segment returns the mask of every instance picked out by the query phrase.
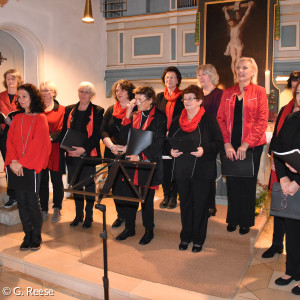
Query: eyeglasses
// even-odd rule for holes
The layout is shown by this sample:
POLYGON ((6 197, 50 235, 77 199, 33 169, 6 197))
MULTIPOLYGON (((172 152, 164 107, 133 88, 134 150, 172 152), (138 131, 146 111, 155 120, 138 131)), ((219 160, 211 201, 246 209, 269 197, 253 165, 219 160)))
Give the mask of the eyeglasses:
POLYGON ((296 91, 295 93, 296 95, 300 95, 300 91, 296 91))
POLYGON ((184 102, 189 102, 193 100, 199 100, 196 98, 185 98, 181 101, 183 102, 186 101, 184 102))
POLYGON ((81 94, 90 94, 90 92, 88 91, 82 90, 77 91, 81 94))
POLYGON ((291 81, 298 81, 300 77, 293 77, 292 76, 291 81))
POLYGON ((41 93, 47 93, 54 92, 54 90, 40 90, 41 93))
POLYGON ((138 100, 140 99, 134 99, 136 100, 136 104, 139 105, 140 105, 147 101, 148 100, 150 99, 146 99, 142 101, 138 100))

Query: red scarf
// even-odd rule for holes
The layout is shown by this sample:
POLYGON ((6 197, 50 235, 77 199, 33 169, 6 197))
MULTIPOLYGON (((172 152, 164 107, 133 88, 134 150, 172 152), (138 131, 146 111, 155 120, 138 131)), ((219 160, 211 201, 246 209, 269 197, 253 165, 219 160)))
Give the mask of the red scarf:
POLYGON ((167 126, 167 130, 169 130, 172 120, 174 110, 175 106, 177 100, 181 94, 181 90, 177 89, 179 88, 177 86, 176 88, 170 96, 167 88, 165 88, 164 93, 164 97, 167 101, 166 108, 167 126))
POLYGON ((155 111, 155 107, 153 107, 149 113, 147 120, 145 122, 141 128, 140 127, 141 120, 142 114, 141 110, 140 112, 139 110, 133 117, 133 122, 132 127, 136 129, 139 129, 144 130, 148 128, 148 127, 151 123, 154 118, 155 111))
POLYGON ((187 110, 184 108, 179 119, 179 124, 182 130, 186 132, 190 132, 194 131, 201 120, 202 117, 205 112, 205 110, 203 106, 201 106, 198 112, 194 118, 190 121, 189 120, 187 116, 187 110))
POLYGON ((120 119, 121 119, 125 118, 126 112, 127 107, 126 106, 123 110, 122 108, 119 101, 117 101, 113 108, 113 112, 112 114, 115 118, 120 119))
MULTIPOLYGON (((89 117, 90 119, 89 123, 87 125, 86 130, 87 128, 88 138, 90 138, 93 132, 93 106, 91 109, 91 113, 89 117)), ((69 130, 70 126, 73 112, 75 108, 75 106, 70 113, 68 117, 67 123, 67 127, 69 130)), ((93 156, 97 156, 97 152, 96 147, 91 151, 90 155, 93 156)))
MULTIPOLYGON (((295 101, 293 98, 285 107, 282 113, 278 122, 277 129, 277 131, 273 133, 276 137, 277 136, 285 120, 286 116, 292 112, 294 105, 295 101)), ((272 192, 273 183, 275 182, 279 182, 276 171, 271 170, 271 173, 269 187, 272 192)))

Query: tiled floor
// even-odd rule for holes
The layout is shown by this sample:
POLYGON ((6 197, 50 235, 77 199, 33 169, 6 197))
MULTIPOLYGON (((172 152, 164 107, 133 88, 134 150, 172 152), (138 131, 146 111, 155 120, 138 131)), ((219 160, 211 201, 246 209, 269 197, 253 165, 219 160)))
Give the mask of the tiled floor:
MULTIPOLYGON (((41 250, 34 252, 29 251, 19 252, 19 246, 23 238, 22 225, 7 226, 0 224, 0 266, 0 299, 19 299, 18 295, 3 296, 7 288, 21 287, 15 293, 21 292, 26 296, 28 287, 33 289, 46 291, 52 288, 54 295, 49 299, 90 299, 103 298, 102 279, 103 274, 96 268, 82 264, 77 260, 95 249, 102 241, 99 236, 101 230, 102 214, 97 210, 94 215, 94 223, 92 229, 84 230, 79 226, 75 228, 70 228, 69 224, 74 217, 74 200, 65 199, 63 205, 63 212, 62 219, 59 223, 51 224, 52 211, 50 210, 49 218, 43 225, 43 244, 41 250), (59 273, 65 274, 58 278, 59 273)), ((270 259, 262 259, 261 255, 266 248, 270 246, 272 238, 272 219, 270 219, 256 244, 254 257, 250 266, 242 281, 238 292, 234 300, 256 299, 269 300, 274 299, 279 300, 300 299, 300 298, 289 293, 295 282, 286 287, 275 286, 274 280, 284 273, 285 267, 285 254, 276 256, 270 259)), ((216 297, 201 294, 145 281, 109 272, 110 290, 110 299, 116 300, 133 299, 170 299, 174 300, 187 299, 221 299, 216 297)), ((112 224, 116 214, 111 200, 104 200, 107 205, 107 223, 112 224)), ((35 296, 34 299, 45 299, 46 296, 35 296)), ((161 191, 158 191, 157 196, 161 197, 161 191)))

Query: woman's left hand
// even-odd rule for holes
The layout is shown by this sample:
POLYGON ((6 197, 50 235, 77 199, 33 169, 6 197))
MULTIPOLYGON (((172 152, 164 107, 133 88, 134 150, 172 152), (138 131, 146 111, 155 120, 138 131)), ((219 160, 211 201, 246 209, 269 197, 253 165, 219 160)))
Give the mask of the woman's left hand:
POLYGON ((243 142, 239 148, 237 150, 237 159, 244 160, 246 157, 246 152, 249 146, 249 144, 245 142, 243 142))
POLYGON ((291 172, 296 173, 297 173, 297 170, 296 170, 289 165, 290 164, 285 163, 285 164, 291 172))
POLYGON ((85 149, 82 147, 71 146, 76 150, 70 151, 68 151, 68 155, 72 157, 80 157, 84 152, 85 154, 85 149))
POLYGON ((16 174, 18 176, 24 176, 23 171, 23 166, 15 160, 14 160, 10 163, 10 167, 14 174, 16 174))
POLYGON ((196 156, 197 157, 201 157, 203 155, 204 151, 202 147, 197 147, 197 150, 199 150, 195 152, 191 152, 190 154, 196 156))
POLYGON ((300 186, 298 185, 296 181, 291 181, 288 186, 286 190, 288 195, 292 196, 298 191, 300 186))
POLYGON ((180 150, 171 149, 171 156, 176 158, 177 157, 183 154, 183 152, 178 151, 180 150))
POLYGON ((131 161, 140 161, 140 159, 138 155, 129 155, 125 157, 127 158, 127 159, 131 161))

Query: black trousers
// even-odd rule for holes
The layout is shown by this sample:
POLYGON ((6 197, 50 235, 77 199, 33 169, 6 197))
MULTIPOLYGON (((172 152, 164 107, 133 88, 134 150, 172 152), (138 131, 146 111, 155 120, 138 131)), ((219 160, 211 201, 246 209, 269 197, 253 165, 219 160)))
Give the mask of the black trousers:
MULTIPOLYGON (((122 178, 123 178, 121 170, 119 169, 114 183, 112 187, 112 194, 115 195, 123 195, 122 191, 122 187, 124 183, 123 181, 122 183, 122 178)), ((125 206, 124 208, 125 203, 124 201, 116 199, 114 199, 114 201, 117 213, 117 217, 120 219, 125 219, 125 206)))
MULTIPOLYGON (((95 200, 95 196, 87 196, 74 193, 73 196, 75 201, 76 213, 76 217, 80 218, 84 216, 84 199, 86 200, 85 211, 85 220, 93 220, 93 209, 95 200)), ((96 170, 95 169, 95 165, 84 164, 81 168, 79 173, 76 179, 74 184, 90 177, 90 175, 95 174, 96 170)), ((68 173, 68 182, 69 184, 74 174, 77 167, 81 162, 81 158, 68 157, 67 161, 68 173)), ((94 179, 91 178, 75 189, 82 191, 84 190, 88 192, 95 192, 95 186, 94 179)))
POLYGON ((212 179, 211 184, 209 196, 209 208, 211 209, 215 209, 216 207, 216 199, 215 201, 216 195, 216 182, 217 181, 213 180, 212 179))
POLYGON ((211 185, 214 180, 207 180, 191 178, 187 178, 189 179, 176 180, 180 198, 181 221, 182 225, 182 229, 180 234, 180 238, 182 242, 191 242, 191 241, 195 244, 203 245, 206 238, 208 218, 209 198, 209 194, 211 190, 211 185))
POLYGON ((286 253, 287 251, 286 260, 286 274, 292 276, 296 281, 300 280, 300 220, 284 219, 286 231, 286 253))
MULTIPOLYGON (((6 146, 7 134, 8 133, 4 132, 3 135, 0 136, 0 149, 3 160, 4 161, 5 161, 6 153, 6 146)), ((15 191, 11 189, 7 189, 7 195, 15 199, 16 198, 15 191)))
MULTIPOLYGON (((42 218, 40 205, 38 199, 38 192, 34 193, 15 190, 16 197, 18 205, 19 213, 23 228, 24 233, 27 235, 31 235, 33 241, 41 241, 41 236, 42 218)), ((38 188, 41 179, 42 172, 37 175, 37 186, 38 188)))
POLYGON ((49 195, 49 173, 50 171, 51 180, 53 187, 53 208, 57 208, 62 209, 62 203, 64 195, 63 187, 62 174, 61 172, 51 171, 53 170, 46 169, 43 173, 41 181, 40 190, 39 197, 40 195, 40 202, 42 210, 43 211, 48 211, 49 195))
POLYGON ((175 180, 172 180, 172 173, 173 163, 173 159, 163 159, 163 180, 162 185, 163 189, 164 197, 171 197, 171 196, 176 198, 177 196, 177 188, 175 180))
POLYGON ((256 191, 257 177, 259 168, 260 160, 263 149, 263 145, 255 147, 253 152, 254 172, 254 177, 237 177, 227 176, 226 179, 228 202, 228 206, 226 222, 232 225, 238 225, 241 227, 250 227, 254 226, 255 222, 255 213, 256 195, 256 191))
POLYGON ((286 231, 285 226, 285 219, 283 218, 278 217, 274 217, 273 238, 272 244, 276 246, 283 247, 284 236, 286 231))

